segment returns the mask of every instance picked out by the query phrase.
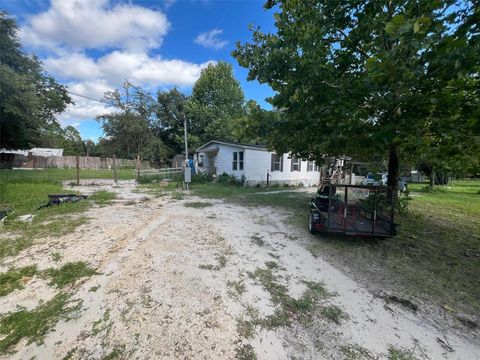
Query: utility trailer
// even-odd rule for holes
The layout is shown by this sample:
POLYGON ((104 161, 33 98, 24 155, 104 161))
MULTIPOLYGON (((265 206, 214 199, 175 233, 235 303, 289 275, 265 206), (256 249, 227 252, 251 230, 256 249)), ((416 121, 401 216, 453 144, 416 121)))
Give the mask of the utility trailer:
POLYGON ((380 237, 391 237, 395 235, 394 212, 394 198, 391 194, 391 190, 385 186, 328 184, 318 191, 317 195, 310 203, 309 231, 313 234, 321 232, 328 233, 339 233, 348 235, 380 237))

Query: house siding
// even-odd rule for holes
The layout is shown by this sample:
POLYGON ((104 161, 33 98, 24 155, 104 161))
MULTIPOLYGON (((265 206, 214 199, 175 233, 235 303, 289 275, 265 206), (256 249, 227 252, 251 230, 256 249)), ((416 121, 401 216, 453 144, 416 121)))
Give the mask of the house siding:
POLYGON ((216 174, 220 175, 224 173, 240 178, 244 175, 246 179, 246 184, 250 186, 254 186, 258 184, 265 185, 267 181, 267 174, 270 174, 270 183, 284 185, 284 184, 293 185, 298 185, 301 183, 305 186, 312 186, 318 184, 319 180, 319 171, 307 171, 307 161, 301 161, 301 171, 291 171, 291 159, 288 158, 288 154, 283 154, 283 171, 271 171, 271 156, 274 152, 269 152, 265 150, 245 148, 240 146, 212 143, 198 151, 198 154, 204 154, 205 167, 212 166, 208 162, 205 151, 218 149, 218 152, 214 159, 214 165, 216 169, 216 174), (233 152, 244 151, 244 170, 232 170, 233 158, 233 152))

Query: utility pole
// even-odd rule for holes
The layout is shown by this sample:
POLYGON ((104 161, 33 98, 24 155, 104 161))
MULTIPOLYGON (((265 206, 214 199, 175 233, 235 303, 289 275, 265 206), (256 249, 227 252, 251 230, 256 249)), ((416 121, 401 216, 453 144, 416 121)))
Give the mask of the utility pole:
POLYGON ((185 160, 184 181, 184 189, 188 191, 189 185, 191 181, 191 170, 189 166, 188 151, 187 130, 187 120, 185 114, 184 116, 184 132, 185 152, 185 160))

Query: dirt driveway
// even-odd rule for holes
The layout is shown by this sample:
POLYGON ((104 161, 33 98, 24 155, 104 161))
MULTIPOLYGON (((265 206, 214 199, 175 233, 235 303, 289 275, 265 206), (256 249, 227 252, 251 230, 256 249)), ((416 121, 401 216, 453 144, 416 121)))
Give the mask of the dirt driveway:
MULTIPOLYGON (((86 261, 101 273, 74 285, 75 297, 83 300, 82 308, 68 321, 60 321, 40 345, 21 342, 15 348, 16 352, 0 359, 105 359, 109 358, 154 359, 399 359, 478 359, 479 345, 439 327, 424 317, 399 304, 386 302, 370 293, 332 264, 310 254, 309 245, 316 239, 302 230, 287 224, 287 214, 264 207, 245 207, 216 200, 207 200, 188 195, 179 200, 169 196, 155 197, 133 192, 134 184, 127 184, 119 188, 107 186, 101 188, 119 193, 119 198, 114 204, 90 209, 87 213, 88 222, 69 234, 59 238, 46 239, 4 262, 4 266, 24 266, 35 263, 40 269, 52 266, 51 253, 61 253, 61 262, 86 261)), ((0 299, 0 313, 14 311, 17 304, 33 309, 39 301, 48 301, 55 294, 44 279, 34 277, 26 287, 0 299)), ((95 187, 80 187, 81 192, 95 191, 95 187)))

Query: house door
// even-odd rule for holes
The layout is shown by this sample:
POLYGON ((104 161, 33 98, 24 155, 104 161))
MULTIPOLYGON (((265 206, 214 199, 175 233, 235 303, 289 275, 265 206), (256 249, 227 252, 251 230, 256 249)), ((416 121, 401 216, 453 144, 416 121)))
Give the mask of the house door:
POLYGON ((215 164, 216 154, 211 153, 207 153, 208 162, 207 173, 211 176, 216 175, 216 168, 215 164))

